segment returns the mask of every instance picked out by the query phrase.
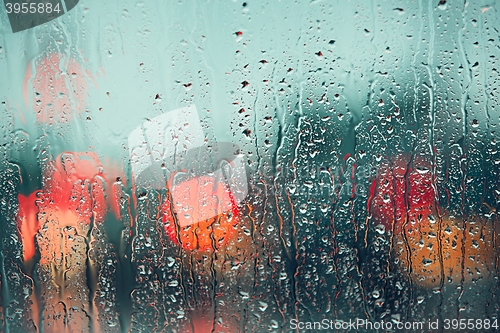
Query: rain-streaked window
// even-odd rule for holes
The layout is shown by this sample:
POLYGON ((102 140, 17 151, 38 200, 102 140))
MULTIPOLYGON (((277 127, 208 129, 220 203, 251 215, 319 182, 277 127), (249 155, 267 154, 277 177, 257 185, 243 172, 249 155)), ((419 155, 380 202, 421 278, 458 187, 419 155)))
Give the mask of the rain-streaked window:
POLYGON ((500 170, 499 133, 500 3, 494 0, 220 1, 3 0, 0 13, 0 331, 13 333, 186 332, 500 332, 499 247, 500 170))

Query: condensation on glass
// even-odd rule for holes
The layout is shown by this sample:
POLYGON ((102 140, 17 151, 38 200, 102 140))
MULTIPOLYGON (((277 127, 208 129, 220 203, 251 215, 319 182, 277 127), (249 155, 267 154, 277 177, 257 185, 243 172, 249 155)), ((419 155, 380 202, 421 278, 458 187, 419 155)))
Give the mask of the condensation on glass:
POLYGON ((474 330, 487 329, 494 332, 500 308, 497 211, 500 198, 498 137, 499 107, 499 4, 493 0, 455 1, 271 1, 237 0, 225 3, 168 1, 80 1, 70 12, 50 22, 13 34, 5 13, 1 11, 0 64, 0 327, 7 332, 297 332, 320 322, 331 327, 352 321, 365 325, 356 327, 362 331, 377 323, 403 324, 440 322, 442 330, 446 319, 474 319, 474 330))

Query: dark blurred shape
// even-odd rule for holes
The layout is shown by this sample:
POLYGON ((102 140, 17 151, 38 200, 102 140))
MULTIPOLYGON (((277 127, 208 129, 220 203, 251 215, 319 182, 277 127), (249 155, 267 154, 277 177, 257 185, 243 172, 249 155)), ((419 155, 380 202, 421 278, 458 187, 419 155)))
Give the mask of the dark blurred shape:
MULTIPOLYGON (((60 0, 46 0, 42 1, 24 0, 4 0, 5 7, 10 23, 12 30, 14 33, 35 27, 36 26, 46 23, 56 18, 65 14, 64 6, 60 0), (17 4, 19 7, 16 11, 17 4)), ((65 0, 66 12, 68 12, 78 4, 79 0, 65 0)))

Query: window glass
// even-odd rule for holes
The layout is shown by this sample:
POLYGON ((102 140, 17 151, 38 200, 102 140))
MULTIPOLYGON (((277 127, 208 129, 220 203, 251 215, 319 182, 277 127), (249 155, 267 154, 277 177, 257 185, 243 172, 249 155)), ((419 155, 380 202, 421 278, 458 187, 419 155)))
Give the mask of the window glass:
POLYGON ((498 289, 500 157, 497 147, 499 115, 499 4, 493 0, 371 1, 92 1, 5 1, 0 8, 0 327, 5 332, 303 332, 346 330, 357 331, 497 331, 500 302, 498 289))

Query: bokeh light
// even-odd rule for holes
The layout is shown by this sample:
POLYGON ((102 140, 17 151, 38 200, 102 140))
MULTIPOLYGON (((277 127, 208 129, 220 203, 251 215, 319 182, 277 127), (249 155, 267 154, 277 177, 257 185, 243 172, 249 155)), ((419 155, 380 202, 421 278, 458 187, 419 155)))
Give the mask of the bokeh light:
POLYGON ((35 70, 33 75, 31 65, 28 66, 25 77, 24 84, 24 96, 26 105, 32 105, 37 121, 41 123, 53 124, 57 122, 66 122, 72 119, 75 113, 80 113, 85 107, 88 88, 87 79, 81 65, 74 59, 67 55, 55 53, 51 53, 35 62, 35 70), (32 92, 29 91, 29 81, 32 85, 32 92))
MULTIPOLYGON (((230 240, 234 238, 239 217, 238 207, 228 186, 216 178, 207 175, 193 178, 175 184, 171 180, 170 185, 171 200, 165 202, 162 209, 164 226, 167 234, 175 243, 179 244, 185 249, 191 251, 209 252, 217 250, 227 245, 230 240)), ((174 174, 171 179, 175 178, 174 174)))
POLYGON ((401 237, 396 237, 394 249, 399 262, 399 267, 405 271, 409 272, 413 283, 428 288, 435 288, 441 286, 441 279, 444 284, 460 285, 462 282, 466 284, 488 281, 495 272, 494 224, 489 220, 475 219, 465 222, 459 219, 446 217, 433 221, 425 220, 417 226, 406 228, 405 239, 401 237))

